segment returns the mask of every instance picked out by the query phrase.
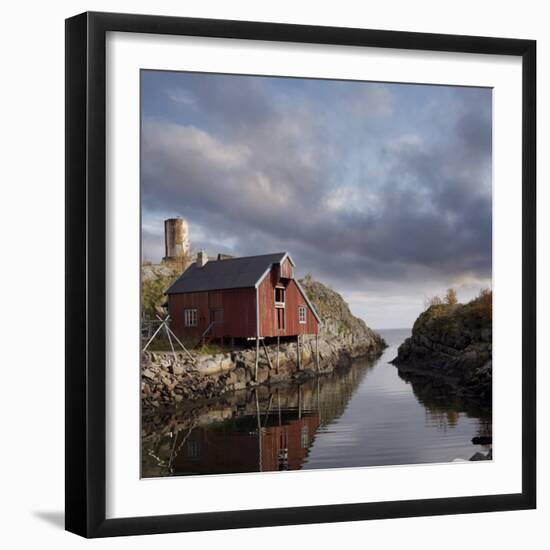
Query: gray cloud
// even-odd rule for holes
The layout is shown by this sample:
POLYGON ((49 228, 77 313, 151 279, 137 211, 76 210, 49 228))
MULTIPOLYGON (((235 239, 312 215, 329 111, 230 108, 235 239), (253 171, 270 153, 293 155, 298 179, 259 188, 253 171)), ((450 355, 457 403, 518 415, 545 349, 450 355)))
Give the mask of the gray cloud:
MULTIPOLYGON (((359 110, 361 95, 348 94, 345 101, 329 113, 322 107, 332 105, 331 97, 316 97, 311 106, 303 97, 293 103, 286 95, 273 102, 257 78, 243 85, 234 79, 229 86, 214 78, 213 85, 188 81, 181 94, 183 104, 204 114, 204 125, 183 123, 144 116, 142 132, 142 196, 145 220, 179 213, 189 220, 193 244, 239 255, 285 250, 291 251, 302 271, 310 271, 353 295, 357 288, 374 289, 381 295, 398 285, 439 288, 460 281, 489 279, 491 275, 491 113, 486 101, 456 101, 456 112, 445 125, 445 139, 436 139, 414 127, 395 124, 394 98, 387 88, 378 86, 365 100, 366 114, 359 123, 350 113, 359 110), (370 112, 379 113, 373 122, 370 112), (392 130, 383 134, 384 124, 392 130)), ((157 235, 145 234, 143 242, 145 255, 154 256, 162 239, 162 226, 157 235)))

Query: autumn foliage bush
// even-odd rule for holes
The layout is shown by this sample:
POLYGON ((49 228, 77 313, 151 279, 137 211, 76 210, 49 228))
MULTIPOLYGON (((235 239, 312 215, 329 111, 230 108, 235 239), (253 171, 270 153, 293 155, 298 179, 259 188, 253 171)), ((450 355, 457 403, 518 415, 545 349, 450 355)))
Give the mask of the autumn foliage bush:
MULTIPOLYGON (((492 289, 485 288, 480 291, 477 297, 470 301, 467 305, 471 314, 478 316, 481 321, 492 321, 492 289)), ((425 309, 428 309, 433 306, 437 306, 454 305, 458 304, 457 291, 453 288, 449 288, 443 297, 436 295, 425 299, 425 309)), ((438 308, 442 314, 447 310, 444 308, 438 308)))
POLYGON ((453 288, 449 288, 446 293, 444 298, 444 302, 449 305, 454 305, 458 303, 457 294, 456 290, 453 288))
POLYGON ((492 320, 492 290, 488 289, 482 289, 477 297, 474 301, 478 313, 482 319, 487 320, 492 320))

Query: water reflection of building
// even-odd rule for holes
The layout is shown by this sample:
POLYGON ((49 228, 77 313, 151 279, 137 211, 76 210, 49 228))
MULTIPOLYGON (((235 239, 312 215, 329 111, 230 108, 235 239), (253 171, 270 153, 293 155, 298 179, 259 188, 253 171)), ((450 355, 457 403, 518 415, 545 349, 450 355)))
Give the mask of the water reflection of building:
POLYGON ((215 428, 194 428, 183 441, 183 436, 180 431, 181 442, 175 444, 179 451, 174 455, 171 463, 173 474, 241 473, 259 471, 297 470, 301 468, 320 422, 319 412, 306 413, 300 417, 293 411, 276 411, 265 417, 265 413, 259 417, 261 427, 258 429, 258 417, 249 415, 239 417, 232 423, 215 428))
POLYGON ((325 377, 313 379, 301 384, 278 385, 273 387, 261 386, 249 392, 236 392, 222 396, 218 402, 188 410, 183 410, 142 418, 142 476, 147 477, 193 474, 240 473, 258 471, 294 470, 303 466, 319 426, 329 423, 342 414, 353 393, 372 365, 368 362, 357 362, 352 368, 339 371, 325 377))

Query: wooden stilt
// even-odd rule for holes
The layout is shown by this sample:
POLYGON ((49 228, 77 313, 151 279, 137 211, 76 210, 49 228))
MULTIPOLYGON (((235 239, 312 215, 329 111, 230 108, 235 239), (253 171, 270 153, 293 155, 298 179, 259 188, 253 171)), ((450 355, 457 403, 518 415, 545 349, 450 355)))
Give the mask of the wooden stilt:
POLYGON ((161 322, 161 324, 154 333, 148 341, 144 347, 142 351, 146 351, 146 350, 157 334, 160 332, 164 325, 164 322, 161 322))
POLYGON ((279 374, 280 356, 280 337, 278 334, 277 339, 277 346, 276 365, 276 373, 279 374))
POLYGON ((257 382, 258 378, 258 374, 259 354, 259 339, 260 338, 256 337, 256 347, 255 366, 254 381, 257 382))
POLYGON ((270 369, 272 369, 273 368, 271 360, 269 356, 267 348, 264 340, 262 340, 262 344, 270 369))
POLYGON ((298 333, 297 338, 297 369, 300 370, 301 370, 301 357, 300 340, 300 336, 298 333))
POLYGON ((318 338, 318 334, 317 332, 315 336, 316 348, 315 352, 316 354, 316 367, 318 373, 320 369, 319 358, 319 347, 318 338))
POLYGON ((173 344, 167 324, 165 324, 165 329, 171 348, 174 358, 174 364, 177 364, 178 361, 177 358, 173 344))
POLYGON ((170 328, 171 327, 167 326, 168 330, 172 336, 176 341, 182 348, 183 350, 187 355, 193 363, 196 363, 195 359, 187 349, 181 342, 170 328))
MULTIPOLYGON (((170 328, 168 324, 169 317, 167 317, 164 321, 166 328, 175 340, 181 347, 183 350, 187 355, 192 362, 195 363, 195 359, 170 328)), ((162 320, 157 314, 157 318, 162 321, 162 320)))

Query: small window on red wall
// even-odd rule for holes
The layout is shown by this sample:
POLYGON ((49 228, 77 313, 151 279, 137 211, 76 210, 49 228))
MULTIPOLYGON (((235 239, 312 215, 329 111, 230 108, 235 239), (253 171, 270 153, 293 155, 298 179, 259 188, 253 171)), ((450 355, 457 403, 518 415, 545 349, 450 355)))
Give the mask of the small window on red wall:
POLYGON ((193 327, 197 326, 197 309, 193 308, 194 309, 184 309, 184 326, 189 327, 193 327))
POLYGON ((299 322, 301 324, 306 324, 307 316, 307 310, 305 306, 299 306, 298 310, 299 322))

